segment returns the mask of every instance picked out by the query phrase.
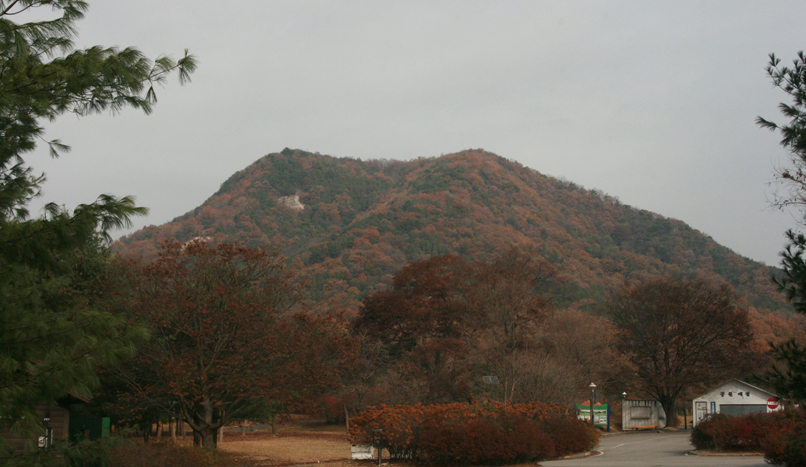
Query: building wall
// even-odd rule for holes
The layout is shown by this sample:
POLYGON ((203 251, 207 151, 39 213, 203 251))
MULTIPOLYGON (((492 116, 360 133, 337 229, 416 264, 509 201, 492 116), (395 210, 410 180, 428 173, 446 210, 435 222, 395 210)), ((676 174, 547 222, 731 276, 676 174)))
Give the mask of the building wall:
MULTIPOLYGON (((767 407, 767 400, 777 396, 767 391, 738 380, 732 380, 717 387, 705 394, 692 400, 693 411, 693 426, 697 424, 707 416, 716 413, 724 413, 728 415, 741 415, 749 413, 763 413, 771 411, 767 407)), ((783 410, 780 405, 778 410, 783 410)))
MULTIPOLYGON (((50 416, 50 424, 53 440, 67 439, 69 435, 69 410, 65 407, 57 405, 51 405, 43 404, 36 407, 41 421, 48 413, 50 416)), ((24 452, 24 448, 28 438, 23 438, 18 434, 11 431, 10 427, 0 425, 0 437, 3 437, 14 449, 16 454, 20 454, 24 452)), ((40 436, 45 436, 44 429, 43 432, 31 437, 30 440, 36 445, 40 436)))

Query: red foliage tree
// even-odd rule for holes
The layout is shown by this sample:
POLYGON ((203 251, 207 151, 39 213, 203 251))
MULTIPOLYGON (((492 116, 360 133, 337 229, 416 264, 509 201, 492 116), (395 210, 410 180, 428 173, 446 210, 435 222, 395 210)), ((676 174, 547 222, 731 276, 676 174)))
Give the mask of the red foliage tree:
POLYGON ((185 244, 165 243, 158 259, 151 263, 132 260, 119 262, 111 305, 150 329, 151 339, 128 368, 117 373, 128 385, 130 398, 185 421, 192 429, 197 443, 207 448, 215 448, 217 430, 232 419, 248 417, 249 412, 268 400, 299 404, 313 400, 335 383, 329 364, 339 353, 339 327, 304 313, 289 313, 290 308, 297 300, 297 288, 278 251, 270 248, 250 249, 238 244, 225 243, 215 246, 206 241, 196 240, 185 244))
POLYGON ((470 264, 455 256, 440 256, 406 265, 395 275, 392 289, 371 294, 364 299, 361 311, 353 326, 358 333, 380 341, 387 347, 390 357, 397 362, 393 371, 406 383, 406 390, 412 392, 412 396, 403 398, 429 403, 449 402, 469 396, 468 375, 469 370, 463 340, 469 309, 464 298, 473 272, 470 264))
POLYGON ((396 403, 440 403, 466 400, 470 395, 472 383, 471 368, 497 375, 503 382, 503 400, 511 400, 522 381, 520 360, 532 344, 531 340, 543 311, 547 308, 558 280, 556 271, 550 264, 531 251, 514 248, 493 263, 469 262, 457 256, 440 256, 406 265, 395 275, 391 290, 377 292, 366 297, 354 328, 363 335, 377 339, 388 347, 390 359, 396 363, 392 366, 393 382, 405 382, 405 388, 397 390, 396 403))
POLYGON ((439 338, 456 338, 461 336, 463 330, 461 324, 467 312, 467 305, 462 299, 466 291, 468 282, 472 274, 471 265, 458 256, 446 255, 408 264, 395 274, 392 289, 371 294, 364 299, 362 308, 354 327, 379 338, 392 345, 393 356, 412 350, 422 341, 439 338))

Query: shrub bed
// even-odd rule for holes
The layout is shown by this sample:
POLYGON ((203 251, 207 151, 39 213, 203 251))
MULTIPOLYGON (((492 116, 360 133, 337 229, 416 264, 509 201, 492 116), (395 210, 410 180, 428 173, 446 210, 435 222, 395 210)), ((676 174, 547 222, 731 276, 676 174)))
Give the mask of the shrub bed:
POLYGON ((782 417, 786 422, 777 433, 768 435, 762 445, 762 449, 765 455, 765 459, 768 463, 790 467, 801 467, 806 466, 806 413, 802 410, 792 410, 782 417))
POLYGON ((408 459, 431 464, 500 464, 535 461, 589 450, 597 444, 598 436, 587 424, 578 420, 560 405, 536 403, 526 404, 470 404, 454 403, 428 406, 421 405, 388 407, 384 406, 372 407, 351 421, 350 440, 353 444, 371 444, 373 439, 373 430, 382 429, 382 438, 391 456, 398 459, 408 459))
POLYGON ((700 449, 722 451, 762 451, 765 441, 771 437, 778 437, 791 423, 792 415, 781 412, 771 413, 751 414, 742 416, 730 417, 723 414, 713 414, 707 419, 697 424, 692 432, 691 441, 695 448, 700 449))
POLYGON ((806 413, 802 409, 765 414, 755 414, 736 417, 729 417, 719 414, 713 415, 706 420, 697 424, 691 435, 691 442, 698 449, 722 451, 763 451, 766 461, 772 464, 790 467, 799 467, 806 466, 806 413))

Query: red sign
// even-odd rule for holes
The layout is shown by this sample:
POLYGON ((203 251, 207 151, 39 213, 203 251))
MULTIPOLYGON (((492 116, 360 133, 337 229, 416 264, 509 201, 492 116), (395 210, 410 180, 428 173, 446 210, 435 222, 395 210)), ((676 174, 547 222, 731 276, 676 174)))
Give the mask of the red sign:
POLYGON ((767 404, 767 408, 770 410, 774 410, 778 409, 779 405, 778 399, 774 397, 768 399, 767 404))

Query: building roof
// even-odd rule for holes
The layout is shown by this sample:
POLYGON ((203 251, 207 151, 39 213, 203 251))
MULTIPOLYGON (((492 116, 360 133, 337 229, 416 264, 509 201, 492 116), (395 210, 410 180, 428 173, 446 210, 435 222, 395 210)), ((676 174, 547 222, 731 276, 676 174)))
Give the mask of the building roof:
POLYGON ((722 383, 713 387, 708 391, 691 399, 697 399, 706 395, 714 391, 720 387, 728 384, 734 382, 740 383, 753 389, 777 398, 780 397, 779 396, 769 391, 759 387, 738 379, 734 378, 734 379, 729 380, 722 383))

